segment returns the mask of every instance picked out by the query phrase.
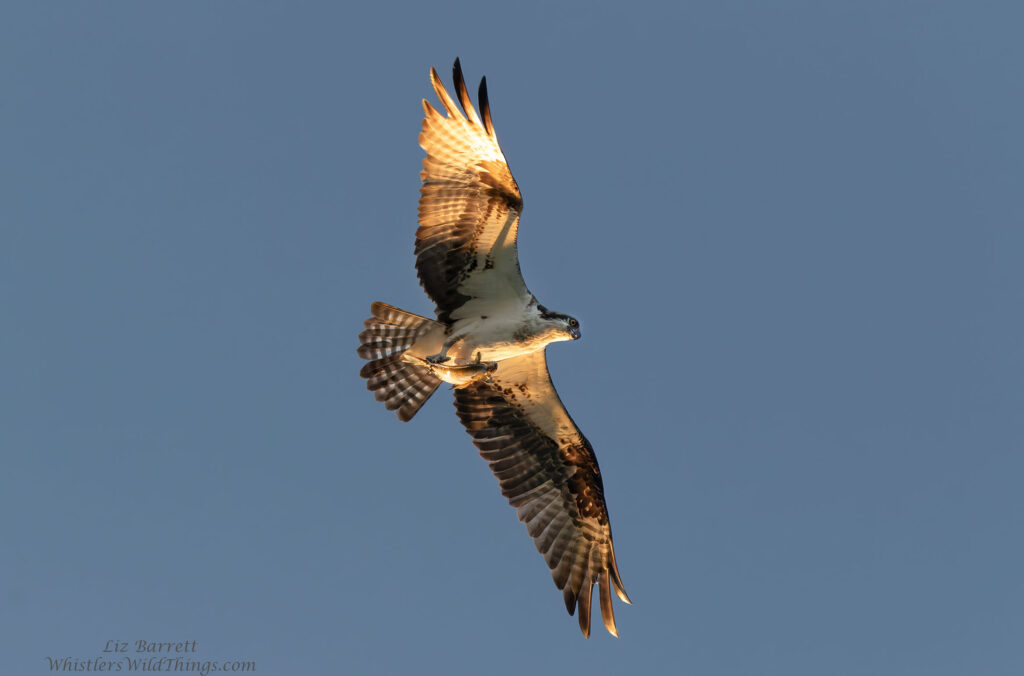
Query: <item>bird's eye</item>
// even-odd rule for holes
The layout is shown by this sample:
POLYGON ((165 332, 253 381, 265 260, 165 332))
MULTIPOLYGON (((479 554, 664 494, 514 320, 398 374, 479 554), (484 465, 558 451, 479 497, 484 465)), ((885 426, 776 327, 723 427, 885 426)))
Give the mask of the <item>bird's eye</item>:
POLYGON ((578 322, 575 318, 570 318, 569 321, 569 326, 574 327, 578 326, 578 322))

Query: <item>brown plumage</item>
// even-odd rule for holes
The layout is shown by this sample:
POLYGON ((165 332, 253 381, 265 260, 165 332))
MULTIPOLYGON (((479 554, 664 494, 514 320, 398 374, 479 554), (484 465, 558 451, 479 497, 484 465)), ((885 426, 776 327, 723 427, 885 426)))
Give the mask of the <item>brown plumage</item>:
POLYGON ((457 413, 549 567, 569 613, 576 613, 583 636, 589 636, 593 587, 598 586, 600 611, 607 631, 617 636, 611 590, 629 604, 617 567, 601 474, 593 449, 562 405, 548 373, 544 346, 552 342, 580 338, 579 322, 567 315, 547 310, 527 289, 518 264, 517 237, 523 200, 495 136, 485 79, 479 87, 480 113, 474 108, 457 58, 453 70, 456 99, 449 95, 433 68, 429 76, 444 113, 423 100, 424 116, 419 141, 425 152, 415 251, 417 272, 422 286, 436 304, 436 321, 375 302, 360 339, 359 355, 368 360, 361 373, 374 395, 403 420, 411 419, 442 380, 454 386, 457 413))
POLYGON ((612 585, 622 601, 630 603, 618 574, 600 470, 589 441, 582 435, 563 406, 551 382, 543 350, 500 362, 491 383, 476 383, 455 393, 456 411, 483 457, 489 462, 501 488, 551 569, 555 585, 562 590, 567 610, 572 615, 578 603, 580 629, 589 637, 591 595, 594 584, 600 588, 602 616, 607 630, 617 636, 610 591, 612 585))
MULTIPOLYGON (((492 247, 495 233, 507 228, 517 273, 518 261, 514 242, 522 206, 522 198, 495 137, 492 126, 483 127, 468 95, 458 60, 455 61, 454 74, 458 96, 469 118, 461 112, 442 84, 435 70, 431 69, 431 81, 447 115, 443 116, 427 101, 423 100, 425 115, 419 140, 427 155, 423 161, 421 196, 419 206, 419 228, 416 234, 416 265, 421 284, 437 306, 438 321, 448 321, 451 312, 470 298, 456 288, 475 268, 483 247, 492 247)), ((485 120, 490 120, 489 108, 485 108, 485 120)), ((519 277, 519 286, 526 291, 519 277)))

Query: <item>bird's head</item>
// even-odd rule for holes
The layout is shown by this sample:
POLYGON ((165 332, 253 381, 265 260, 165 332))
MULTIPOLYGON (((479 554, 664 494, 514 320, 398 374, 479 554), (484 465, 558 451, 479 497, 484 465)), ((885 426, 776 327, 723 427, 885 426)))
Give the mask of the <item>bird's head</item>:
POLYGON ((575 318, 561 313, 551 311, 541 305, 538 305, 541 320, 545 323, 553 340, 557 341, 562 340, 575 340, 581 337, 580 323, 575 318))

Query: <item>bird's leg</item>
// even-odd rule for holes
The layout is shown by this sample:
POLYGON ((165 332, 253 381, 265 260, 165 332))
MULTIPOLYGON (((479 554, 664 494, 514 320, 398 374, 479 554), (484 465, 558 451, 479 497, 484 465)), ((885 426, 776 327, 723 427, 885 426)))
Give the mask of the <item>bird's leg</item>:
POLYGON ((494 361, 481 362, 482 353, 479 350, 476 354, 475 365, 483 365, 486 369, 483 376, 480 379, 488 383, 493 382, 493 379, 490 374, 497 369, 498 364, 494 361))
POLYGON ((447 351, 451 348, 458 339, 457 337, 451 336, 444 341, 441 351, 438 354, 426 356, 425 360, 432 364, 442 364, 452 359, 446 355, 447 351))
POLYGON ((477 351, 475 358, 474 364, 478 365, 483 364, 488 372, 496 370, 498 365, 496 361, 490 361, 482 362, 482 355, 481 351, 477 351))
POLYGON ((445 370, 448 377, 441 378, 452 383, 454 389, 463 389, 476 382, 481 382, 489 383, 494 382, 490 374, 497 369, 497 362, 489 361, 483 363, 481 352, 477 351, 475 360, 469 364, 447 367, 435 367, 445 370))

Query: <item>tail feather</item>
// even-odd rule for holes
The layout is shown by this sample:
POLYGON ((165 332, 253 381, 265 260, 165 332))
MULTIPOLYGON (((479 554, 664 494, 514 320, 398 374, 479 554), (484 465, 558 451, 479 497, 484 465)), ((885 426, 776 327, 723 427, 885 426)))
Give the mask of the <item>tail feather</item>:
POLYGON ((383 402, 388 410, 396 410, 400 420, 406 421, 410 420, 441 383, 440 379, 433 375, 425 367, 403 362, 400 354, 386 357, 368 362, 360 371, 360 375, 367 379, 367 388, 373 391, 376 399, 383 402))
POLYGON ((434 322, 427 318, 407 312, 381 302, 376 302, 371 305, 372 317, 364 322, 365 330, 359 335, 360 345, 357 351, 360 357, 367 359, 378 359, 403 352, 413 345, 418 337, 425 331, 429 330, 434 322))
POLYGON ((396 410, 400 420, 409 421, 442 382, 424 366, 406 362, 402 359, 403 353, 411 347, 419 336, 433 327, 434 321, 376 301, 371 307, 372 317, 364 322, 365 329, 360 335, 359 356, 369 360, 360 371, 360 375, 367 380, 367 388, 373 392, 376 399, 383 402, 388 410, 396 410))

